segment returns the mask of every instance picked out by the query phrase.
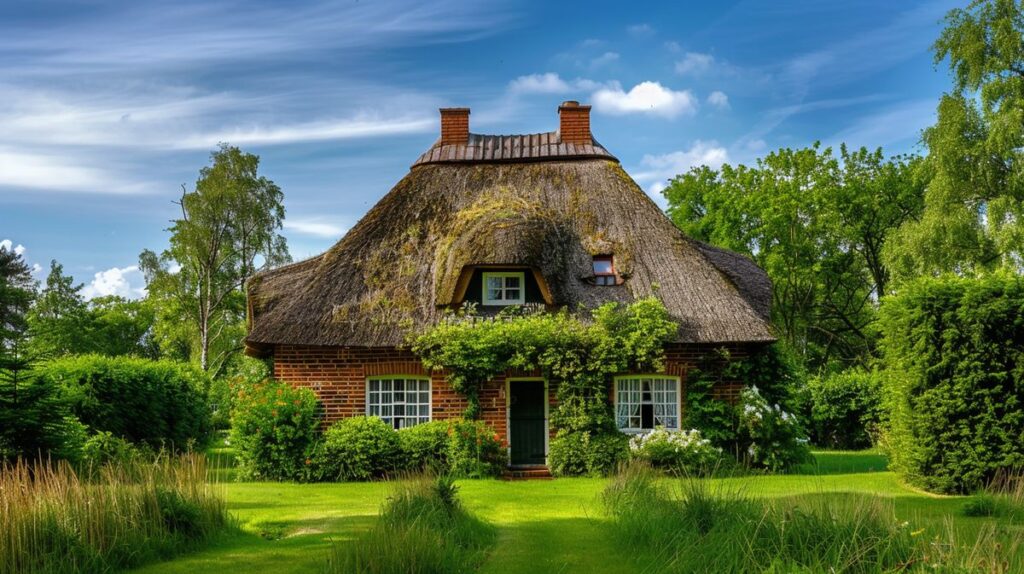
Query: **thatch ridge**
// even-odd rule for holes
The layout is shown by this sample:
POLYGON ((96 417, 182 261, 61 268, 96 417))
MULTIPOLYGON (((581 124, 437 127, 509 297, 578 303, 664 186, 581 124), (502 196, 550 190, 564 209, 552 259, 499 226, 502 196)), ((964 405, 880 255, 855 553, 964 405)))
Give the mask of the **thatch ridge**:
POLYGON ((251 328, 247 341, 252 348, 283 344, 346 346, 400 346, 409 333, 436 322, 451 299, 463 267, 484 264, 524 265, 540 270, 556 303, 572 309, 591 308, 609 300, 626 302, 655 293, 680 325, 679 342, 757 342, 774 340, 767 318, 771 290, 766 275, 747 258, 686 238, 616 162, 605 158, 534 163, 441 163, 416 166, 335 245, 321 256, 257 275, 249 285, 251 328), (615 253, 617 267, 627 278, 624 285, 609 287, 588 284, 593 254, 615 253))

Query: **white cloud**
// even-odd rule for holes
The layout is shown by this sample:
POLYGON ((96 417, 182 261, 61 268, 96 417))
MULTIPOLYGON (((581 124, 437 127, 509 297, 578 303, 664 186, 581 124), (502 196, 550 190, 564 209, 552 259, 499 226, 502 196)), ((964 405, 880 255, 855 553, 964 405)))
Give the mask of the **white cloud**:
POLYGON ((593 105, 597 111, 612 115, 622 115, 634 113, 643 113, 671 118, 681 115, 691 115, 695 113, 698 105, 697 100, 689 90, 675 91, 667 88, 656 82, 644 81, 626 92, 618 85, 597 90, 592 96, 593 105))
POLYGON ((114 267, 107 270, 95 273, 93 280, 83 288, 82 295, 87 299, 111 295, 115 295, 127 298, 137 298, 145 296, 146 291, 144 286, 135 286, 143 284, 144 280, 141 271, 135 265, 122 268, 114 267))
POLYGON ((688 172, 691 168, 704 165, 717 169, 723 164, 729 161, 728 150, 714 141, 706 141, 696 140, 688 150, 681 150, 659 155, 645 154, 641 160, 642 170, 632 174, 634 179, 639 183, 646 186, 647 191, 660 205, 662 201, 660 193, 666 186, 666 182, 676 176, 688 172))
POLYGON ((590 64, 591 68, 599 68, 613 63, 618 61, 620 57, 618 53, 609 51, 591 60, 590 64))
POLYGON ((0 147, 0 187, 24 188, 107 194, 130 194, 145 193, 148 188, 143 184, 124 181, 123 177, 117 176, 105 170, 81 164, 73 159, 58 153, 33 153, 11 150, 0 147))
POLYGON ((672 53, 679 53, 682 49, 679 43, 675 41, 668 41, 664 43, 664 48, 668 51, 672 53))
POLYGON ((339 238, 346 232, 345 228, 336 224, 314 219, 296 219, 286 219, 283 225, 284 228, 302 234, 320 237, 335 238, 339 238))
POLYGON ((710 93, 707 99, 708 104, 716 108, 724 110, 730 107, 728 96, 724 92, 716 90, 710 93))
POLYGON ((251 145, 255 144, 272 145, 330 140, 339 140, 425 132, 434 130, 437 126, 437 119, 432 117, 382 118, 371 116, 361 116, 350 119, 331 120, 276 126, 254 126, 247 128, 235 128, 231 130, 196 134, 184 137, 175 143, 175 147, 181 149, 209 149, 221 142, 228 142, 235 145, 251 145))
POLYGON ((509 87, 509 91, 520 93, 555 94, 568 92, 571 89, 568 83, 562 79, 555 73, 548 72, 543 74, 534 74, 521 76, 510 82, 509 87))
POLYGON ((655 29, 648 24, 645 23, 628 26, 626 31, 631 35, 639 38, 651 36, 655 34, 655 29))
POLYGON ((0 240, 0 247, 8 251, 13 251, 15 254, 20 255, 24 254, 25 250, 24 246, 20 244, 14 246, 12 240, 8 239, 3 239, 5 240, 0 240))
POLYGON ((709 54, 693 52, 687 52, 682 60, 678 61, 675 66, 676 72, 680 74, 699 74, 708 71, 714 63, 714 57, 709 54))

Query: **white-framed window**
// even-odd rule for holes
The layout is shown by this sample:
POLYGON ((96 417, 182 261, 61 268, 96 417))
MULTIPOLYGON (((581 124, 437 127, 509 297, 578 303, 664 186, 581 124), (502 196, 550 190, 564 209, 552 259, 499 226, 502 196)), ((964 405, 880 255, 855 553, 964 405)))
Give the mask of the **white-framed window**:
POLYGON ((525 272, 484 272, 482 275, 483 283, 482 305, 513 305, 525 303, 525 272))
POLYGON ((429 421, 431 417, 431 383, 428 377, 387 376, 368 378, 367 383, 367 416, 377 416, 396 429, 404 428, 429 421))
POLYGON ((632 375, 615 378, 615 406, 616 422, 619 429, 628 432, 640 432, 653 429, 659 426, 674 430, 679 430, 680 378, 661 375, 632 375))

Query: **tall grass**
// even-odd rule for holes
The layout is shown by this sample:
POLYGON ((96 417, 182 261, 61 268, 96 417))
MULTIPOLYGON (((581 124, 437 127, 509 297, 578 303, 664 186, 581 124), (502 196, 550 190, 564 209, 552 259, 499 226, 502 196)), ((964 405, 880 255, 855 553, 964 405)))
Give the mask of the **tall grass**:
POLYGON ((205 457, 197 454, 161 455, 150 461, 134 460, 111 463, 91 472, 78 472, 65 462, 19 462, 0 466, 0 574, 49 574, 110 572, 169 557, 199 545, 224 529, 229 522, 222 491, 208 483, 205 457))
POLYGON ((444 476, 433 478, 424 474, 393 482, 393 492, 383 507, 378 521, 374 527, 354 541, 334 546, 325 571, 330 573, 389 574, 432 574, 472 572, 479 566, 495 539, 495 529, 470 514, 459 503, 456 487, 451 478, 444 476))
POLYGON ((896 521, 892 501, 874 497, 853 495, 831 498, 804 496, 773 500, 756 499, 724 484, 701 479, 661 480, 646 467, 634 465, 623 470, 603 493, 605 505, 612 519, 616 539, 635 552, 651 571, 679 573, 702 572, 827 572, 856 574, 924 571, 935 572, 1024 572, 1024 549, 1021 531, 993 526, 984 528, 976 541, 958 541, 955 527, 933 535, 911 530, 905 522, 896 521))
POLYGON ((1000 472, 982 492, 978 493, 966 502, 963 508, 964 515, 973 516, 993 517, 1003 519, 1009 522, 1024 522, 1024 471, 1000 472))

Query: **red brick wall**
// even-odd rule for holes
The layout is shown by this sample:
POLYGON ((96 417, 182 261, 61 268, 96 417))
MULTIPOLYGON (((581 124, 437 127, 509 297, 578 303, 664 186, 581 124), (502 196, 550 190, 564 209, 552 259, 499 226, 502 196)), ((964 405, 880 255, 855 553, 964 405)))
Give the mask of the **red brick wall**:
MULTIPOLYGON (((466 399, 446 385, 444 372, 428 373, 412 353, 407 350, 391 348, 352 348, 291 346, 284 345, 274 348, 274 377, 294 386, 313 390, 324 405, 327 423, 346 417, 366 414, 366 377, 383 375, 415 375, 430 376, 432 383, 432 418, 437 419, 460 417, 467 405, 466 399)), ((507 438, 506 399, 506 379, 511 378, 540 376, 535 372, 510 372, 487 383, 480 390, 482 419, 492 426, 503 440, 507 438)), ((684 390, 687 370, 703 355, 721 346, 674 345, 666 349, 666 374, 682 377, 684 390)), ((737 384, 727 384, 718 388, 716 394, 718 398, 735 401, 741 387, 737 384)), ((748 353, 747 348, 739 345, 728 346, 733 357, 743 357, 748 353)), ((552 411, 557 406, 555 385, 549 386, 549 404, 552 411)), ((681 413, 685 411, 685 405, 681 405, 681 413)))

